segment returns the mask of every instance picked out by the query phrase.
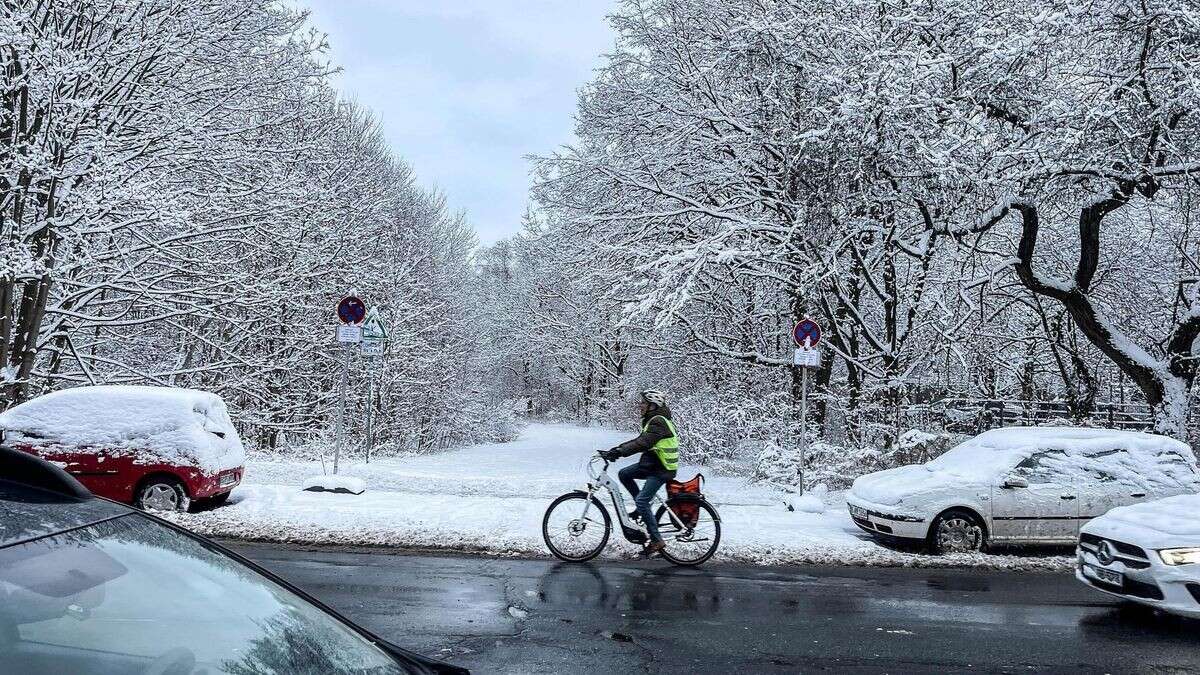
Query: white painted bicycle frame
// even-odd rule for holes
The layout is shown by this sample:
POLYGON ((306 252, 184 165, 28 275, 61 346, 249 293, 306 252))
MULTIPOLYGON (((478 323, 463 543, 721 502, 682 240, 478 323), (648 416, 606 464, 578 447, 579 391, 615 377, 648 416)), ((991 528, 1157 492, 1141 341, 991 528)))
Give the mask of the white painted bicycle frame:
MULTIPOLYGON (((592 499, 596 493, 605 489, 609 494, 616 510, 616 516, 623 528, 640 531, 646 533, 645 527, 634 522, 629 518, 627 504, 624 497, 625 490, 623 486, 612 478, 607 472, 608 462, 597 472, 591 473, 591 466, 598 460, 603 460, 598 456, 590 460, 588 466, 590 478, 587 491, 588 498, 583 512, 578 520, 585 520, 593 504, 592 499)), ((682 532, 689 531, 671 509, 667 507, 665 511, 673 524, 682 532)), ((655 511, 655 507, 664 506, 665 502, 656 493, 651 508, 652 516, 655 511)))

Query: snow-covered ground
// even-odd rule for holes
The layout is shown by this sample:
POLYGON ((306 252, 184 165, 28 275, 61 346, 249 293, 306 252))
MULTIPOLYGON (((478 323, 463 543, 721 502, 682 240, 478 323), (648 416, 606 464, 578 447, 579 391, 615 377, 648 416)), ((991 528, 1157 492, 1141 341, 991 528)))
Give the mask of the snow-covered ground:
MULTIPOLYGON (((549 556, 539 532, 544 511, 554 497, 586 484, 585 464, 591 455, 629 438, 632 434, 578 426, 533 424, 513 443, 475 446, 442 454, 375 461, 370 464, 342 465, 340 474, 362 478, 368 487, 363 495, 301 491, 305 479, 322 472, 320 462, 248 461, 244 484, 234 491, 228 505, 206 512, 173 516, 182 525, 211 536, 309 544, 360 545, 484 552, 512 556, 549 556)), ((911 566, 964 566, 1051 569, 1070 569, 1072 559, 1066 556, 998 555, 927 556, 893 550, 875 543, 852 523, 839 493, 828 494, 823 514, 807 505, 790 512, 784 502, 793 496, 762 486, 705 471, 705 495, 716 505, 722 518, 722 541, 716 559, 741 562, 911 566)), ((605 556, 630 556, 638 550, 614 532, 605 556)), ((690 478, 698 469, 684 464, 679 478, 690 478)))

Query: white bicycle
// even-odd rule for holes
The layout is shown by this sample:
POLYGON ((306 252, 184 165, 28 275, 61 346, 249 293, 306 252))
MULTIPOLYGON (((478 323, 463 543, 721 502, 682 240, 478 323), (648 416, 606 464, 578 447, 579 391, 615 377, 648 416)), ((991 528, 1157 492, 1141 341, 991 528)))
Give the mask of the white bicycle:
MULTIPOLYGON (((542 527, 544 540, 554 556, 567 562, 583 562, 596 557, 607 544, 612 528, 612 518, 596 493, 607 490, 625 539, 635 544, 643 544, 649 539, 645 529, 629 517, 623 487, 607 473, 609 462, 597 455, 589 461, 587 468, 590 479, 586 490, 577 490, 560 496, 551 503, 544 516, 542 527), (598 462, 604 465, 597 470, 598 462)), ((653 508, 660 533, 668 547, 661 553, 664 558, 676 565, 689 566, 701 564, 714 554, 720 542, 721 524, 717 511, 699 492, 677 494, 664 501, 656 495, 653 508)))

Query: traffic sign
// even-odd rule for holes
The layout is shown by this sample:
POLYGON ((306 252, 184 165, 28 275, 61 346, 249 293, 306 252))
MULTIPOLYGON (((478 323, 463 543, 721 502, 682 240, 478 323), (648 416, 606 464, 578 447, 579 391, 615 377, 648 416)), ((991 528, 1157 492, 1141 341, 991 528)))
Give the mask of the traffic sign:
POLYGON ((371 308, 368 312, 362 327, 364 341, 386 341, 389 337, 386 327, 375 308, 371 308))
POLYGON ((365 304, 361 299, 352 295, 343 298, 339 303, 337 307, 337 315, 340 321, 344 324, 357 325, 362 323, 366 315, 367 311, 365 304))
POLYGON ((819 368, 821 365, 821 353, 819 349, 796 348, 794 352, 793 365, 805 368, 819 368))
POLYGON ((820 326, 814 321, 808 318, 804 318, 794 326, 792 334, 795 344, 799 347, 811 349, 817 347, 821 340, 822 334, 820 326))
POLYGON ((797 348, 794 353, 793 364, 801 368, 801 435, 799 485, 801 495, 804 495, 806 479, 806 456, 808 448, 808 425, 807 421, 809 378, 810 369, 821 367, 821 353, 818 347, 822 337, 820 326, 810 318, 805 317, 794 326, 792 336, 797 348))
POLYGON ((337 340, 339 343, 352 344, 362 342, 362 330, 361 326, 353 325, 342 325, 337 327, 337 340))
POLYGON ((375 339, 366 339, 365 336, 361 343, 361 353, 367 356, 378 356, 383 354, 385 345, 384 341, 375 339))

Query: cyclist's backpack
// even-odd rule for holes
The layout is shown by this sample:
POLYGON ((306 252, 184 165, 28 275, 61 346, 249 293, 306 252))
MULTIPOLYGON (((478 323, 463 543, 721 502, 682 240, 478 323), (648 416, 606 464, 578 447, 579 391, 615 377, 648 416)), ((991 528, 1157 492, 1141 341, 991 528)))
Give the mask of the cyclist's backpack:
MULTIPOLYGON (((700 510, 699 503, 695 501, 683 501, 670 504, 670 508, 686 527, 691 528, 697 524, 700 510)), ((667 485, 668 501, 681 494, 693 494, 697 496, 702 496, 701 489, 703 478, 703 474, 698 474, 686 483, 674 480, 669 481, 667 485)))

